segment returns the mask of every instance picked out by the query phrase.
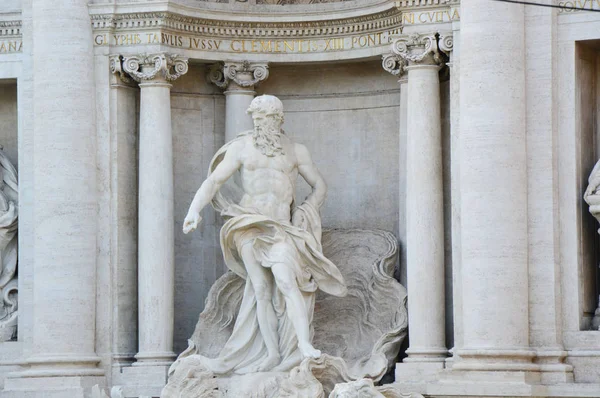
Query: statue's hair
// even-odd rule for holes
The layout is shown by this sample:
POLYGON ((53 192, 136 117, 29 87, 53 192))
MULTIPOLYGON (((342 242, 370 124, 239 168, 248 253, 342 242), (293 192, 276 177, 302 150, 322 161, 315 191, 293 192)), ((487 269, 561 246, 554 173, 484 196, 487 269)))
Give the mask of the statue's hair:
POLYGON ((283 109, 283 105, 281 101, 276 97, 271 95, 262 95, 253 99, 247 111, 247 113, 251 114, 255 112, 263 112, 266 116, 271 116, 283 123, 284 119, 283 109))

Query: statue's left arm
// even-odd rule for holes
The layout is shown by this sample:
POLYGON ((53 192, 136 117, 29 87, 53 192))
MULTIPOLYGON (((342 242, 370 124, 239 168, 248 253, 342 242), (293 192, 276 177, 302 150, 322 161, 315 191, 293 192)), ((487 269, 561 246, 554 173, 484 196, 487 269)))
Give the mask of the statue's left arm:
POLYGON ((313 161, 307 148, 303 145, 299 144, 295 144, 297 161, 298 161, 298 170, 300 174, 312 188, 311 194, 306 198, 306 202, 308 202, 318 210, 323 204, 325 200, 327 192, 327 186, 322 176, 313 161))

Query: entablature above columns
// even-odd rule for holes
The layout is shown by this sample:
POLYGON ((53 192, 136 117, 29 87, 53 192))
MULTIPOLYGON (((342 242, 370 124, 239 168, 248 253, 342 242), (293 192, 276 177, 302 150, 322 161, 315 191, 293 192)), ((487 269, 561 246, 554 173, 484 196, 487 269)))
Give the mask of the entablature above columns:
POLYGON ((426 28, 431 31, 431 26, 448 25, 459 18, 456 0, 438 0, 411 4, 408 8, 399 2, 390 1, 371 8, 367 7, 358 11, 315 14, 307 13, 300 19, 300 14, 292 12, 275 14, 250 12, 243 14, 230 12, 227 18, 224 11, 199 12, 194 9, 171 4, 163 5, 131 4, 114 8, 91 6, 94 45, 99 53, 116 53, 169 51, 193 59, 204 61, 239 61, 283 63, 336 61, 378 58, 387 52, 394 37, 403 33, 404 25, 411 25, 411 31, 419 31, 426 28))

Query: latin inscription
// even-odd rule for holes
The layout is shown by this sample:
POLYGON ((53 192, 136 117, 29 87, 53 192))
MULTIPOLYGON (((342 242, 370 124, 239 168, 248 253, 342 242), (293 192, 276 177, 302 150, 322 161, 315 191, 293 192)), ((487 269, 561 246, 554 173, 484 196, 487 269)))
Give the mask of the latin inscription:
POLYGON ((241 53, 306 53, 340 51, 383 46, 391 43, 393 35, 402 34, 402 29, 398 28, 387 31, 354 36, 317 39, 220 39, 204 37, 195 37, 177 34, 165 33, 147 33, 113 34, 106 33, 94 35, 94 45, 99 46, 127 46, 149 44, 158 44, 187 49, 207 51, 219 51, 241 53))
POLYGON ((404 25, 423 24, 442 23, 447 22, 451 22, 460 20, 460 17, 458 7, 453 10, 437 10, 431 11, 411 12, 407 12, 402 14, 402 22, 404 25))
POLYGON ((568 1, 561 1, 557 4, 561 7, 558 12, 560 14, 565 13, 580 12, 580 11, 596 9, 596 10, 600 9, 600 0, 570 0, 568 1))
POLYGON ((0 40, 0 54, 14 53, 18 53, 22 51, 22 41, 20 40, 6 40, 4 41, 0 40))

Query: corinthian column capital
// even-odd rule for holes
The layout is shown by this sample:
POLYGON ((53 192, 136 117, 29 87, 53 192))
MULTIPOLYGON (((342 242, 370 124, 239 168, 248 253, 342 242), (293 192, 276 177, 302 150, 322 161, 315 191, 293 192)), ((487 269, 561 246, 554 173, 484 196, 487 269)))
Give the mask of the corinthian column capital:
POLYGON ((253 89, 254 86, 267 79, 269 75, 268 63, 261 63, 245 61, 239 62, 230 61, 215 64, 209 69, 208 80, 220 88, 225 89, 231 82, 235 83, 238 87, 253 89))
POLYGON ((415 33, 398 37, 392 42, 392 53, 405 63, 405 66, 424 65, 443 65, 448 59, 448 55, 453 47, 453 40, 452 33, 443 33, 421 34, 415 33))
POLYGON ((128 56, 117 55, 111 57, 110 62, 111 72, 118 75, 125 82, 130 82, 133 80, 139 83, 153 81, 164 81, 171 82, 188 72, 188 62, 187 58, 179 57, 178 55, 163 53, 147 54, 128 56))

